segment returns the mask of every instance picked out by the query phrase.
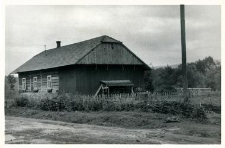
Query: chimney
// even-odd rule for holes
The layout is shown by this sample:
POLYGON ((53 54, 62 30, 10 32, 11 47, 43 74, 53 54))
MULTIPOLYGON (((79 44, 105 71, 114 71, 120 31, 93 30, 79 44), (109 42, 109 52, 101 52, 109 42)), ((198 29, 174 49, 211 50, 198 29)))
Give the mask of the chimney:
POLYGON ((57 45, 57 48, 61 47, 61 41, 56 41, 57 45))

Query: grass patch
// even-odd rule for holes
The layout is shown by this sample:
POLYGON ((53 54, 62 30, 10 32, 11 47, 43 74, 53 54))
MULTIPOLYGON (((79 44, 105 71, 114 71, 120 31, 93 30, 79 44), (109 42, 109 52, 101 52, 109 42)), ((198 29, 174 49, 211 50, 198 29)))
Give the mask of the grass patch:
POLYGON ((218 114, 220 111, 220 107, 210 105, 200 104, 194 104, 191 102, 187 104, 183 104, 181 101, 161 100, 156 100, 149 98, 145 96, 139 97, 132 96, 120 97, 121 96, 105 97, 107 96, 102 97, 84 96, 80 95, 60 94, 62 95, 48 96, 40 96, 38 99, 38 96, 21 96, 15 99, 14 107, 27 107, 33 109, 39 109, 45 111, 51 111, 60 112, 64 111, 68 112, 81 111, 89 112, 108 111, 119 111, 117 112, 126 111, 139 111, 143 112, 165 114, 170 115, 181 116, 186 118, 190 118, 201 122, 207 120, 206 111, 216 111, 218 114))
MULTIPOLYGON (((5 114, 8 116, 13 116, 30 118, 43 119, 59 121, 68 122, 70 123, 89 124, 104 126, 116 127, 131 128, 152 129, 159 128, 179 126, 185 122, 193 122, 193 120, 182 118, 180 123, 164 123, 164 121, 168 116, 169 115, 163 114, 149 112, 131 111, 127 111, 115 112, 117 111, 109 112, 105 111, 93 112, 82 112, 78 111, 72 112, 63 111, 59 112, 49 111, 45 111, 34 109, 27 108, 23 107, 19 107, 17 108, 13 107, 5 110, 5 114)), ((208 121, 203 123, 195 122, 194 123, 199 126, 203 124, 211 124, 220 126, 220 115, 215 113, 208 115, 209 119, 208 121)))
POLYGON ((68 122, 72 123, 89 124, 108 126, 113 127, 136 128, 161 128, 166 127, 166 123, 163 122, 167 115, 154 113, 146 113, 134 111, 133 112, 129 111, 129 112, 124 111, 120 112, 78 112, 80 111, 72 112, 57 112, 47 111, 37 110, 26 108, 10 108, 5 111, 7 116, 15 116, 31 118, 42 119, 46 119, 58 121, 68 122))
MULTIPOLYGON (((87 124, 94 125, 113 127, 118 127, 132 129, 172 129, 176 128, 180 130, 168 131, 172 134, 177 134, 181 136, 187 135, 189 136, 207 138, 216 138, 221 139, 221 122, 215 122, 215 117, 217 121, 220 119, 220 114, 210 113, 208 117, 210 122, 204 122, 206 123, 198 122, 184 118, 180 118, 180 122, 170 123, 164 123, 164 121, 169 115, 149 112, 131 111, 123 111, 119 112, 115 111, 110 112, 106 111, 92 112, 83 112, 79 111, 71 112, 63 111, 59 112, 51 111, 45 111, 27 108, 25 107, 20 107, 14 108, 14 107, 5 110, 6 115, 9 116, 27 117, 28 118, 42 119, 60 121, 71 123, 87 124)), ((44 122, 46 121, 41 121, 44 122)))

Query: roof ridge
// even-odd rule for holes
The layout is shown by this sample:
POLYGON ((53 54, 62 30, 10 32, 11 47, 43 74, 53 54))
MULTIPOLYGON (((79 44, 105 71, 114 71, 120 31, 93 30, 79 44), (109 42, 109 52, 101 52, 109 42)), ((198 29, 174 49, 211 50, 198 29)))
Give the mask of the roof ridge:
POLYGON ((102 42, 107 36, 108 35, 103 35, 101 41, 102 42))
POLYGON ((101 41, 102 42, 111 42, 118 43, 122 43, 122 42, 107 35, 104 35, 101 41), (107 39, 113 40, 111 41, 107 41, 107 39))
MULTIPOLYGON (((65 45, 58 48, 53 48, 45 50, 48 51, 55 49, 58 49, 63 47, 70 46, 76 44, 78 44, 89 41, 100 38, 101 38, 104 38, 102 37, 107 35, 104 35, 97 37, 85 40, 74 43, 65 45)), ((101 42, 102 40, 102 39, 99 41, 101 42)), ((41 53, 42 53, 42 52, 41 51, 41 53)))

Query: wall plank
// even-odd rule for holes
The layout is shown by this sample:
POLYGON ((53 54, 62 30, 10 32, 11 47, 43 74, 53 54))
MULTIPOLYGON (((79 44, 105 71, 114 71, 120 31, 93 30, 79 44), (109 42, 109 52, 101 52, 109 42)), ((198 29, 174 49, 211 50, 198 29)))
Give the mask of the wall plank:
POLYGON ((98 65, 96 70, 96 65, 79 65, 81 66, 76 66, 68 68, 64 68, 60 69, 59 78, 60 78, 59 89, 60 87, 60 92, 73 93, 90 94, 94 94, 97 90, 100 84, 100 80, 131 80, 131 81, 135 86, 133 87, 139 87, 144 88, 144 68, 143 70, 141 66, 136 66, 136 68, 134 71, 134 67, 129 65, 129 66, 124 65, 124 69, 123 70, 122 65, 108 65, 108 69, 107 70, 107 65, 98 65))
POLYGON ((29 92, 29 89, 28 88, 31 87, 31 92, 34 88, 33 87, 33 77, 37 77, 37 86, 39 90, 39 91, 46 92, 47 92, 47 76, 50 75, 52 76, 52 86, 53 92, 57 92, 59 89, 59 80, 58 71, 54 70, 53 71, 49 70, 51 71, 47 70, 49 71, 39 71, 29 72, 19 73, 19 89, 21 92, 22 88, 22 78, 26 78, 27 82, 26 80, 27 89, 29 92))
POLYGON ((82 59, 82 60, 77 63, 78 64, 112 64, 129 65, 143 65, 143 63, 131 53, 124 47, 120 44, 113 44, 105 43, 103 44, 102 44, 96 48, 82 59))

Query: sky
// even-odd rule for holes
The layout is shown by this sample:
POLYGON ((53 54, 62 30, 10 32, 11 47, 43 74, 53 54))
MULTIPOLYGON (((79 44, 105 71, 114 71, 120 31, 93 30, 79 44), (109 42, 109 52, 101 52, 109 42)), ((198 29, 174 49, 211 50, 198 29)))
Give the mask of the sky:
MULTIPOLYGON (((103 35, 107 35, 121 41, 132 51, 146 63, 155 66, 161 66, 179 64, 181 63, 181 46, 180 23, 180 5, 156 5, 134 6, 127 6, 123 5, 119 6, 75 6, 71 5, 57 6, 18 6, 6 6, 5 19, 5 52, 6 66, 5 70, 7 75, 37 54, 45 50, 45 44, 47 49, 56 48, 56 41, 61 41, 61 46, 74 43, 103 35)), ((215 60, 221 60, 221 7, 209 5, 204 6, 200 5, 185 5, 186 40, 187 62, 193 62, 199 59, 203 59, 208 56, 212 56, 215 60)))

